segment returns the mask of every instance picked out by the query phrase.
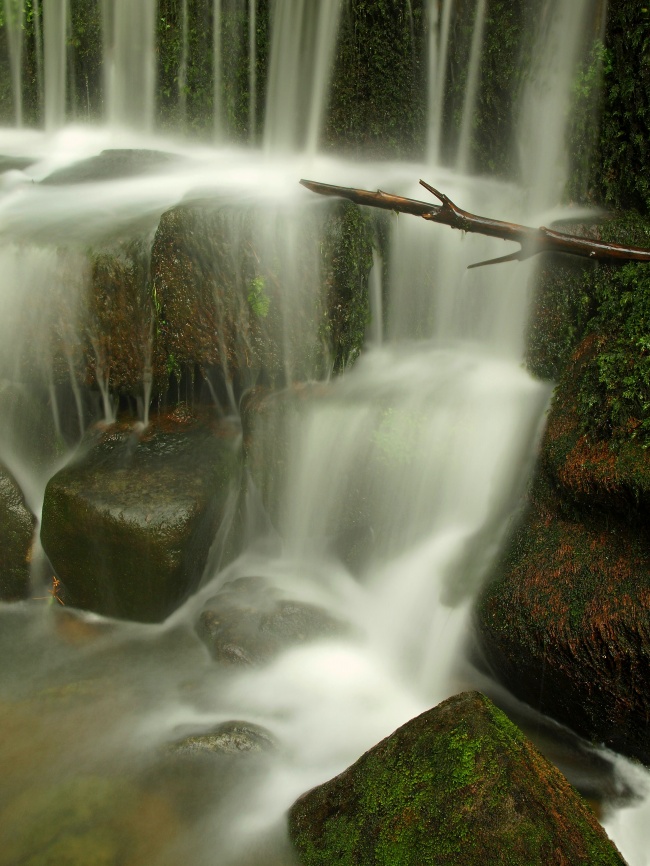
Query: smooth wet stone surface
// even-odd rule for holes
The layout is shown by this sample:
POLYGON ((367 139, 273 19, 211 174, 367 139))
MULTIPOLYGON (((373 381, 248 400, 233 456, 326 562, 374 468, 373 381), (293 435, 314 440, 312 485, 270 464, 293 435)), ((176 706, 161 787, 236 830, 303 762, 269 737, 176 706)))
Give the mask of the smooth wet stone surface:
POLYGON ((289 831, 302 866, 396 866, 469 866, 491 864, 542 866, 625 864, 592 813, 562 775, 544 759, 518 729, 486 697, 475 691, 453 697, 405 724, 363 756, 342 774, 304 794, 289 810, 289 831))
POLYGON ((36 519, 26 505, 21 489, 7 468, 0 462, 0 601, 15 601, 29 596, 30 580, 30 565, 31 551, 36 519))
POLYGON ((270 660, 284 648, 317 639, 344 635, 347 630, 344 625, 321 608, 307 603, 283 598, 263 578, 245 577, 228 583, 212 598, 207 602, 197 624, 197 632, 217 662, 235 665, 256 665, 270 660))
POLYGON ((239 721, 229 721, 219 725, 210 731, 186 737, 169 745, 167 750, 170 754, 189 758, 216 755, 244 755, 271 751, 276 748, 275 742, 271 734, 265 728, 251 723, 239 721))
POLYGON ((41 535, 44 548, 64 588, 64 603, 114 617, 150 622, 163 620, 195 589, 202 574, 215 533, 226 514, 229 497, 237 494, 239 483, 239 459, 237 430, 200 421, 171 419, 154 423, 144 432, 119 424, 91 434, 72 461, 52 478, 46 487, 41 535))
POLYGON ((153 173, 179 161, 179 156, 160 151, 141 149, 108 149, 95 156, 55 171, 41 182, 47 185, 61 185, 113 180, 134 177, 148 173, 153 173))

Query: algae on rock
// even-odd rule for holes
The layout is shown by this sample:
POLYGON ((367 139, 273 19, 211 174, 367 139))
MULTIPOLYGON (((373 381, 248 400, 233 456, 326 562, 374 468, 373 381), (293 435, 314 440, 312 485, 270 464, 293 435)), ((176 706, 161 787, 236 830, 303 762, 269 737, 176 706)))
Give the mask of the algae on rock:
POLYGON ((624 863, 592 813, 563 776, 543 758, 519 730, 484 696, 475 692, 455 696, 410 721, 361 757, 351 768, 296 800, 289 813, 289 832, 303 866, 425 866, 470 866, 487 863, 535 866, 560 866, 567 863, 589 866, 624 863))

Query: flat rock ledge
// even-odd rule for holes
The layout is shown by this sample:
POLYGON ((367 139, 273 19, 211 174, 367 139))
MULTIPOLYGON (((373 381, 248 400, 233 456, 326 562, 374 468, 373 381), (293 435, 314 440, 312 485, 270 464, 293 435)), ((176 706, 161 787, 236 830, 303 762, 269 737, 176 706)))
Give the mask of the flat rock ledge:
POLYGON ((343 773, 300 797, 289 811, 289 832, 302 866, 426 866, 465 866, 503 864, 510 866, 561 866, 625 864, 592 812, 560 772, 547 761, 497 707, 479 692, 467 692, 451 698, 412 720, 374 747, 343 773))

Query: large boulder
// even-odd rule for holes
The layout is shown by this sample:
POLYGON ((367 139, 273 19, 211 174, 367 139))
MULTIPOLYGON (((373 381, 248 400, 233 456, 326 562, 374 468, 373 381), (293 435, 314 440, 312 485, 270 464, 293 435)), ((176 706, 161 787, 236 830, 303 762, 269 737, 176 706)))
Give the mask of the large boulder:
POLYGON ((42 544, 64 588, 64 603, 112 616, 143 621, 161 621, 195 589, 202 574, 215 533, 228 511, 227 505, 239 486, 239 459, 236 430, 191 416, 185 419, 179 412, 153 423, 143 431, 119 423, 91 434, 71 462, 53 477, 46 487, 41 534, 42 544))
POLYGON ((325 866, 334 863, 353 866, 424 866, 471 866, 475 864, 520 864, 546 866, 565 864, 624 864, 594 816, 565 778, 537 751, 518 729, 484 696, 475 692, 455 696, 402 726, 337 777, 303 795, 289 810, 289 832, 303 866, 325 866))
POLYGON ((29 595, 30 579, 30 564, 32 544, 36 520, 26 504, 20 487, 8 469, 0 462, 0 601, 13 601, 25 598, 29 595))
POLYGON ((494 676, 506 685, 517 697, 575 730, 584 737, 650 764, 650 700, 646 689, 650 674, 650 541, 647 530, 647 516, 650 503, 650 454, 636 438, 605 440, 586 433, 580 421, 580 395, 600 356, 600 338, 593 334, 584 339, 567 367, 556 393, 542 446, 538 473, 522 515, 476 607, 476 624, 480 648, 494 676))

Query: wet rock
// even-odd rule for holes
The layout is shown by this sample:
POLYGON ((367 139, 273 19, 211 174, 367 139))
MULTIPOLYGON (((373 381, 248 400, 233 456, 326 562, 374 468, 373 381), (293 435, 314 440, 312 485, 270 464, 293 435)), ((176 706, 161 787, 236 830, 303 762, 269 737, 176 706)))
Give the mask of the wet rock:
POLYGON ((650 549, 646 535, 621 517, 595 509, 589 512, 566 501, 546 474, 540 474, 533 489, 527 512, 513 534, 491 581, 480 596, 475 613, 479 643, 493 674, 519 698, 589 739, 650 764, 649 722, 650 704, 647 687, 650 676, 650 549))
POLYGON ((561 774, 543 758, 517 728, 484 696, 475 692, 458 695, 404 725, 364 755, 342 774, 303 795, 289 810, 289 832, 303 866, 318 866, 332 863, 381 866, 433 863, 461 865, 506 863, 546 866, 553 864, 620 864, 624 862, 591 812, 561 774))
POLYGON ((346 631, 345 626, 319 607, 303 602, 284 599, 262 578, 246 577, 227 583, 206 605, 199 618, 197 632, 215 660, 226 664, 252 665, 266 662, 286 647, 316 639, 343 635, 346 631))
POLYGON ((225 518, 229 498, 236 494, 240 480, 236 430, 192 418, 184 421, 171 416, 157 419, 144 433, 119 423, 90 435, 71 462, 51 479, 46 487, 41 534, 42 544, 64 588, 64 603, 106 615, 149 622, 163 620, 194 590, 201 576, 217 528, 225 518))
POLYGON ((7 468, 0 462, 0 601, 14 601, 25 598, 29 595, 30 581, 30 567, 31 551, 36 519, 25 503, 21 489, 7 468))
POLYGON ((271 734, 263 727, 250 723, 239 721, 229 721, 219 725, 209 732, 189 736, 172 744, 167 748, 170 754, 191 758, 214 755, 226 755, 230 756, 271 751, 275 748, 275 743, 271 734))
POLYGON ((159 151, 140 149, 107 149, 97 155, 53 172, 41 182, 47 185, 62 185, 114 180, 139 176, 148 172, 153 173, 179 161, 179 156, 159 151))

